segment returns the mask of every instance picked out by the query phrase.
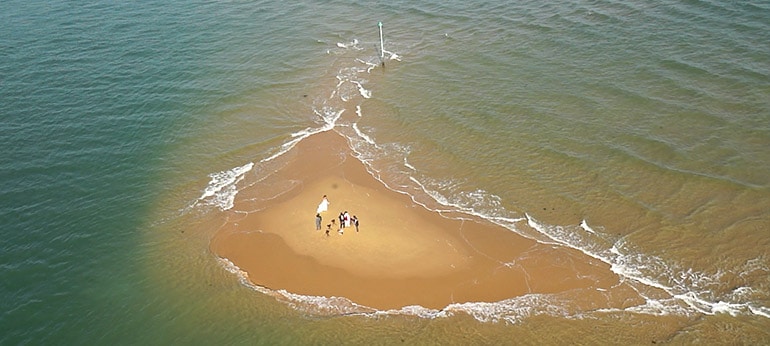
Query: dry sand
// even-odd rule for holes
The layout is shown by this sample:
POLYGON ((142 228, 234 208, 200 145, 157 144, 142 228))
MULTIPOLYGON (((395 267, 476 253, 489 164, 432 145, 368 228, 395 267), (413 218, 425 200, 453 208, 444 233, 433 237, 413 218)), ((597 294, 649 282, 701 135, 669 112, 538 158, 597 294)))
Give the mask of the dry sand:
POLYGON ((414 203, 409 196, 391 191, 368 173, 363 164, 351 156, 344 138, 332 130, 308 137, 292 149, 288 156, 290 162, 263 181, 240 192, 234 210, 258 210, 233 220, 217 232, 211 244, 212 251, 217 255, 228 259, 245 271, 254 284, 304 295, 345 297, 358 304, 380 309, 395 309, 411 305, 440 309, 451 303, 477 301, 493 302, 530 293, 551 293, 586 287, 607 287, 617 283, 617 279, 606 267, 598 266, 576 252, 542 245, 483 220, 462 220, 448 218, 414 203), (360 219, 360 231, 351 226, 340 235, 336 224, 326 236, 326 226, 344 210, 360 219), (322 230, 315 230, 316 208, 325 194, 330 202, 329 211, 322 213, 322 230))

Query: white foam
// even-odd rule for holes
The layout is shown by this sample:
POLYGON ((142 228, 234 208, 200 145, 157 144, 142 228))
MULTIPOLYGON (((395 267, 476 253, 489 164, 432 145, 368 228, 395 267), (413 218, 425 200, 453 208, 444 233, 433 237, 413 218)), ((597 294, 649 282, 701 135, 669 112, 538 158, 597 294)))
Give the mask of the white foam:
MULTIPOLYGON (((232 208, 236 197, 238 193, 237 184, 241 182, 244 178, 246 173, 254 169, 255 165, 252 161, 242 166, 232 168, 228 170, 210 174, 210 181, 203 193, 190 207, 200 204, 211 205, 217 207, 221 210, 228 210, 232 208)), ((284 143, 276 149, 273 154, 259 161, 260 164, 271 161, 283 155, 304 139, 314 134, 330 130, 333 128, 336 121, 341 115, 344 110, 335 112, 331 112, 324 117, 325 125, 320 128, 308 128, 291 134, 292 139, 284 143)))
POLYGON ((384 53, 389 55, 389 60, 392 60, 401 61, 401 57, 395 53, 387 50, 383 50, 384 53))
POLYGON ((444 310, 439 310, 426 308, 418 305, 412 305, 410 306, 406 306, 399 309, 395 309, 384 311, 378 311, 376 315, 409 315, 427 319, 447 317, 451 315, 444 310))
POLYGON ((282 290, 274 290, 252 283, 248 277, 248 273, 244 271, 227 258, 222 257, 218 257, 219 264, 227 271, 235 275, 238 279, 239 283, 256 291, 273 297, 288 304, 298 310, 319 315, 339 315, 362 314, 375 313, 375 309, 370 308, 356 304, 348 299, 343 297, 336 297, 314 296, 297 294, 282 290))
POLYGON ((417 305, 406 306, 399 309, 379 310, 357 304, 344 297, 332 297, 305 295, 293 293, 283 290, 273 290, 253 283, 249 280, 248 273, 242 270, 227 258, 218 257, 219 264, 227 271, 235 275, 241 284, 261 293, 272 296, 298 310, 308 313, 325 316, 358 315, 370 316, 374 317, 384 315, 409 315, 429 319, 450 317, 457 313, 466 313, 481 322, 505 322, 515 324, 531 316, 542 315, 565 316, 570 315, 565 306, 561 304, 550 295, 532 294, 513 298, 493 303, 483 302, 453 303, 444 308, 439 310, 427 308, 417 305))
POLYGON ((749 304, 748 307, 751 312, 756 315, 765 317, 766 318, 770 318, 770 308, 760 306, 756 306, 749 304))
POLYGON ((299 310, 319 315, 339 315, 366 314, 375 312, 377 310, 359 305, 344 297, 331 297, 303 295, 293 293, 283 290, 273 291, 278 294, 283 298, 287 300, 292 307, 299 310))
POLYGON ((270 295, 272 290, 256 285, 252 284, 248 278, 248 273, 242 270, 230 260, 226 258, 220 257, 216 257, 221 266, 227 271, 235 275, 238 279, 239 283, 247 287, 249 287, 262 293, 270 295))
POLYGON ((332 129, 334 127, 341 116, 344 113, 345 109, 335 109, 329 106, 324 106, 320 111, 315 109, 312 111, 323 121, 325 126, 319 129, 315 129, 313 133, 321 132, 332 129))
POLYGON ((303 139, 315 133, 319 132, 319 129, 311 129, 309 128, 299 133, 295 133, 291 135, 293 139, 281 145, 275 153, 265 159, 264 159, 259 162, 266 162, 270 161, 279 157, 287 152, 303 139))
POLYGON ((580 227, 584 229, 586 231, 591 233, 596 234, 596 233, 593 229, 589 227, 585 219, 583 219, 580 224, 580 227))
POLYGON ((675 299, 646 299, 644 304, 627 307, 624 309, 618 309, 615 311, 624 311, 648 315, 665 316, 672 315, 685 316, 690 315, 693 311, 688 310, 675 299))
POLYGON ((371 98, 372 94, 372 92, 371 91, 364 88, 361 82, 355 81, 350 81, 353 83, 357 86, 360 94, 363 98, 367 99, 371 98))
POLYGON ((408 162, 406 158, 404 158, 404 166, 408 168, 413 171, 417 171, 417 169, 412 165, 408 162))
POLYGON ((538 294, 530 294, 493 303, 481 302, 461 303, 448 305, 444 310, 450 312, 462 312, 470 315, 480 322, 504 322, 512 324, 516 324, 527 318, 539 315, 566 316, 570 315, 565 306, 554 300, 553 296, 538 294))
MULTIPOLYGON (((750 303, 736 302, 730 302, 714 297, 709 287, 718 284, 718 279, 723 273, 711 274, 702 273, 689 268, 679 269, 658 257, 628 251, 623 249, 627 245, 622 239, 613 244, 608 250, 592 251, 591 247, 565 235, 557 226, 545 226, 527 214, 528 224, 561 245, 573 248, 602 261, 609 264, 612 271, 626 280, 630 280, 648 287, 658 289, 667 293, 672 299, 684 304, 690 308, 689 313, 696 312, 711 315, 719 313, 728 313, 732 315, 755 313, 750 303)), ((661 299, 652 299, 646 296, 647 304, 639 309, 652 309, 653 311, 682 312, 678 304, 671 304, 665 305, 667 309, 660 308, 661 299)), ((597 234, 584 220, 580 227, 592 234, 597 234)), ((637 286, 636 290, 642 295, 641 288, 637 286)))
POLYGON ((375 144, 375 141, 370 137, 361 131, 360 130, 357 125, 357 123, 354 123, 352 126, 354 130, 359 137, 363 139, 367 143, 373 145, 375 144))
POLYGON ((336 43, 337 47, 346 49, 349 48, 358 48, 357 46, 359 42, 358 40, 354 38, 351 42, 345 42, 347 43, 340 42, 336 43))
POLYGON ((210 180, 202 195, 196 200, 196 204, 202 202, 219 207, 222 211, 232 208, 237 191, 236 184, 241 181, 246 173, 254 167, 253 161, 247 164, 224 171, 210 174, 210 180))
POLYGON ((370 74, 372 70, 378 66, 378 64, 372 62, 366 61, 359 59, 357 59, 355 60, 367 66, 366 72, 370 74))

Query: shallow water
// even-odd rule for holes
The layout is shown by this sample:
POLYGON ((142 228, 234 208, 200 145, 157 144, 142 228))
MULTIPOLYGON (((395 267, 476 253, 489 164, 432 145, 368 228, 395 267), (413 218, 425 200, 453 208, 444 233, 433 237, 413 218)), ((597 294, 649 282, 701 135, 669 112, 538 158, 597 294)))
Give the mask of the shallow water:
POLYGON ((770 317, 770 216, 770 87, 769 4, 665 1, 647 5, 620 1, 580 2, 470 2, 359 4, 335 1, 324 5, 220 2, 146 2, 135 4, 6 1, 0 4, 0 93, 3 151, 0 215, 7 229, 1 242, 0 343, 117 343, 244 342, 283 343, 343 341, 490 343, 530 340, 534 343, 637 343, 641 340, 681 342, 767 343, 770 317), (573 248, 609 265, 648 300, 613 311, 583 309, 570 313, 581 297, 524 296, 501 304, 466 306, 440 316, 422 311, 346 316, 318 311, 328 300, 291 300, 245 285, 208 251, 208 240, 226 217, 234 193, 260 177, 293 140, 332 125, 351 138, 355 151, 385 183, 433 209, 454 209, 488 218, 517 233, 554 246, 573 248), (386 66, 379 66, 377 21, 383 21, 386 66))

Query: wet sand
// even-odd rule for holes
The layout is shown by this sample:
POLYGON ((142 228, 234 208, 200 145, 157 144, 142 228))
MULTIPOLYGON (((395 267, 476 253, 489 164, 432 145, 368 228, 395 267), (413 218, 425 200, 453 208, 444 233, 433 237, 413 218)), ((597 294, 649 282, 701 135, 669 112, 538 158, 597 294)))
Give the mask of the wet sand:
POLYGON ((362 163, 353 157, 343 137, 331 130, 305 139, 287 154, 288 162, 265 179, 246 188, 239 193, 229 222, 216 233, 211 243, 211 249, 218 256, 228 259, 247 273, 253 284, 303 295, 345 297, 358 304, 382 310, 414 305, 440 309, 452 303, 498 301, 531 293, 553 293, 592 287, 606 289, 618 283, 618 278, 604 265, 595 263, 582 254, 568 249, 556 249, 522 237, 504 228, 486 221, 458 215, 442 215, 415 204, 409 196, 390 190, 368 173, 362 163), (324 230, 344 210, 360 219, 360 229, 347 228, 340 234, 337 220, 327 236, 324 230), (330 200, 329 210, 323 213, 322 230, 316 230, 315 219, 316 209, 325 194, 330 200))

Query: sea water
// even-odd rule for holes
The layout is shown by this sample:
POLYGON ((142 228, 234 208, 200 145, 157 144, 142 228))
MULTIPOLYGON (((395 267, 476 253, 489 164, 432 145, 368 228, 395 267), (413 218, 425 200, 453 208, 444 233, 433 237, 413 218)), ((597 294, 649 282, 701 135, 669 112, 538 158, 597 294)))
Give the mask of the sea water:
POLYGON ((6 228, 1 239, 0 343, 289 343, 346 341, 496 343, 528 339, 534 342, 609 342, 690 341, 766 343, 770 337, 770 193, 770 5, 766 2, 667 1, 652 3, 625 1, 506 2, 476 1, 356 3, 206 2, 1 2, 0 6, 0 88, 2 152, 0 215, 6 228), (232 201, 303 137, 332 128, 347 136, 356 154, 382 182, 432 209, 450 209, 483 217, 539 242, 577 250, 608 266, 647 300, 612 310, 577 308, 581 297, 529 295, 491 303, 458 303, 438 312, 414 306, 391 312, 370 312, 341 297, 307 297, 253 287, 233 265, 221 261, 208 251, 208 241, 225 217, 233 218, 232 201), (378 21, 383 23, 384 51, 379 51, 378 21))

